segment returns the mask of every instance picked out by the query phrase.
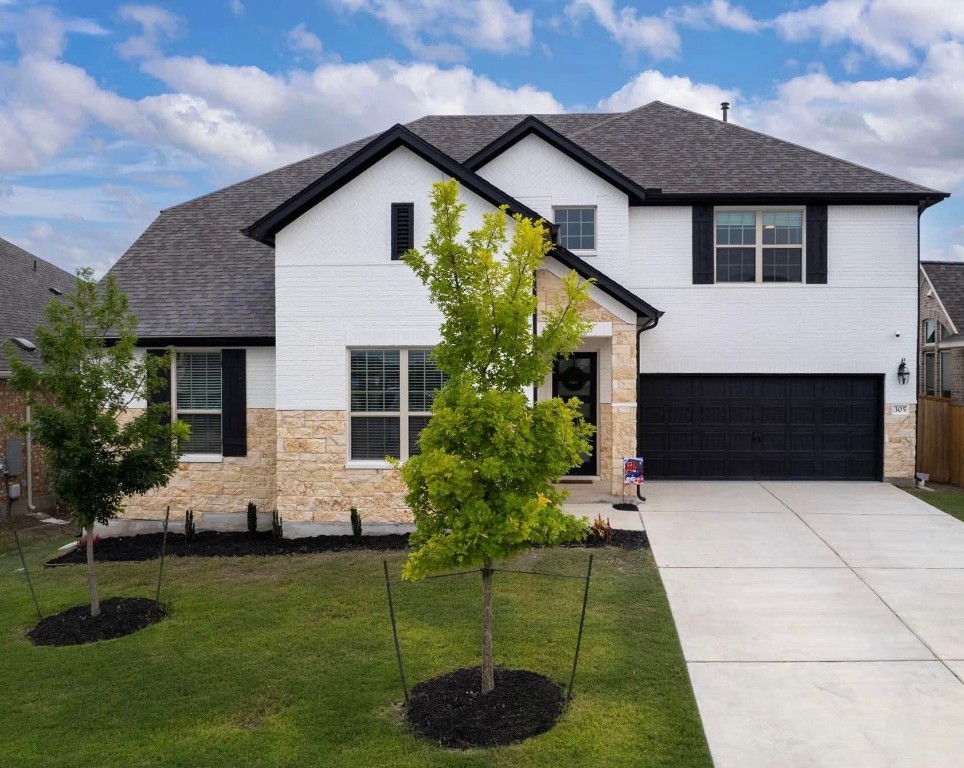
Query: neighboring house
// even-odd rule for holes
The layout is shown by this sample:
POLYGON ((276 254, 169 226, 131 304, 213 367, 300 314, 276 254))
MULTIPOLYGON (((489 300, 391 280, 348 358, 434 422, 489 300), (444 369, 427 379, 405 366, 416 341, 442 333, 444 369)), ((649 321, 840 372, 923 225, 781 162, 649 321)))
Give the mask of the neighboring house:
POLYGON ((925 261, 920 264, 919 299, 920 315, 919 348, 920 394, 949 398, 955 403, 964 405, 964 263, 925 261))
POLYGON ((557 292, 560 277, 572 269, 594 281, 586 317, 594 323, 578 351, 533 396, 579 396, 597 429, 592 455, 567 480, 592 483, 601 495, 622 493, 621 458, 643 455, 648 478, 739 479, 876 479, 913 476, 915 460, 916 381, 898 382, 900 360, 915 358, 919 214, 947 194, 657 101, 624 114, 429 116, 165 210, 112 269, 138 317, 142 347, 179 349, 169 395, 176 414, 194 427, 183 463, 168 487, 131 502, 129 516, 157 518, 167 505, 204 514, 239 512, 248 500, 282 513, 289 533, 307 528, 286 524, 345 521, 353 504, 367 521, 409 521, 402 483, 383 457, 412 455, 440 378, 428 352, 438 341, 439 317, 420 282, 398 256, 430 233, 430 185, 448 177, 460 181, 471 227, 497 206, 552 222, 556 247, 536 276, 542 302, 557 292))
MULTIPOLYGON (((36 351, 35 334, 37 326, 43 323, 45 307, 55 297, 73 289, 76 278, 65 271, 0 238, 0 455, 6 438, 12 435, 3 428, 5 419, 25 421, 28 413, 23 397, 9 386, 10 366, 6 351, 6 341, 12 341, 21 359, 35 365, 39 364, 39 357, 36 351)), ((23 503, 43 511, 52 508, 55 502, 48 486, 47 470, 42 451, 29 440, 24 445, 24 465, 25 469, 23 503)), ((5 484, 0 481, 0 501, 5 511, 7 501, 5 484)))

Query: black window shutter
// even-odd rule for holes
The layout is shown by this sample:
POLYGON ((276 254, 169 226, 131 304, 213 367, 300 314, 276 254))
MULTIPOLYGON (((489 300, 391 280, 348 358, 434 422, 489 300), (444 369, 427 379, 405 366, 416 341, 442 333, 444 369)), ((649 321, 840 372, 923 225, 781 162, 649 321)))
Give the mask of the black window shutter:
POLYGON ((827 205, 808 205, 806 209, 806 283, 826 284, 828 276, 828 238, 827 205))
POLYGON ((222 364, 222 456, 246 456, 246 349, 224 349, 221 356, 222 364))
POLYGON ((393 203, 391 207, 391 260, 399 260, 406 252, 414 247, 414 203, 393 203))
MULTIPOLYGON (((169 424, 171 420, 170 405, 171 407, 171 388, 170 367, 165 367, 158 372, 166 380, 166 385, 161 389, 151 393, 147 399, 149 404, 166 404, 170 407, 167 414, 162 420, 164 424, 169 424)), ((167 349, 148 349, 146 354, 163 358, 167 353, 167 349)))
POLYGON ((692 219, 693 284, 714 284, 714 266, 713 207, 708 205, 694 205, 692 209, 693 221, 692 219))

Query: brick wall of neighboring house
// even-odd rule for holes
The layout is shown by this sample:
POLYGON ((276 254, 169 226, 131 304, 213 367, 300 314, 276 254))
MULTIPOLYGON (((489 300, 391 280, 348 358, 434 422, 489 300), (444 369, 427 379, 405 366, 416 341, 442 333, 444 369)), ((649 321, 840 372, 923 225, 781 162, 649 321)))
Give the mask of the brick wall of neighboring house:
MULTIPOLYGON (((49 474, 47 464, 42 449, 34 443, 32 447, 31 458, 33 504, 40 511, 47 511, 55 508, 55 499, 49 488, 49 474)), ((0 451, 4 451, 3 446, 7 438, 14 435, 4 425, 6 419, 22 421, 26 416, 23 396, 12 389, 6 379, 0 379, 0 451)), ((6 484, 0 481, 0 502, 5 512, 7 503, 6 484)), ((24 454, 21 458, 26 472, 26 446, 24 440, 24 454)), ((27 488, 23 487, 22 504, 26 504, 27 488)))

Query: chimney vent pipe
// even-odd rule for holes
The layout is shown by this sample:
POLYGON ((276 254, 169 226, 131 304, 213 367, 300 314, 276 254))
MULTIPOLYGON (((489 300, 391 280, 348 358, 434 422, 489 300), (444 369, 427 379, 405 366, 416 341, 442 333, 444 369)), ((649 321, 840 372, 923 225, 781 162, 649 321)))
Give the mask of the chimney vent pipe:
POLYGON ((725 101, 721 103, 722 115, 723 122, 728 122, 728 111, 730 107, 730 103, 725 101))

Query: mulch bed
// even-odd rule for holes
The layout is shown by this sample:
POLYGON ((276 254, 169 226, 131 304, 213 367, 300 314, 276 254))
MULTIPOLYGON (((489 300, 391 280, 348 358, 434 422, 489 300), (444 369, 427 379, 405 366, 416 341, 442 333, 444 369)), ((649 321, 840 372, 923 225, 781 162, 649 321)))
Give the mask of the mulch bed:
POLYGON ((481 695, 481 667, 459 669, 416 685, 412 692, 406 715, 407 722, 418 734, 446 747, 457 748, 489 747, 514 743, 547 731, 557 722, 565 708, 565 698, 562 686, 543 676, 530 671, 495 668, 495 689, 487 695, 481 695))
MULTIPOLYGON (((288 539, 275 539, 270 532, 261 533, 201 531, 197 533, 193 541, 188 543, 184 535, 168 533, 167 555, 182 557, 238 557, 252 555, 286 555, 357 550, 389 551, 406 549, 408 545, 408 534, 391 534, 364 536, 359 538, 349 535, 325 535, 288 539)), ((163 533, 152 533, 129 536, 101 538, 95 548, 94 561, 143 561, 160 558, 163 533)), ((47 562, 48 566, 82 564, 86 562, 86 553, 75 549, 47 562)))
MULTIPOLYGON (((260 533, 203 531, 196 534, 195 539, 189 545, 183 534, 168 533, 167 555, 181 557, 238 557, 252 555, 288 555, 359 550, 380 551, 404 550, 408 548, 408 534, 367 535, 359 538, 349 535, 323 535, 290 539, 274 539, 270 532, 260 533)), ((151 533, 128 536, 101 538, 95 547, 94 560, 100 562, 131 562, 159 559, 163 533, 151 533)), ((591 537, 584 541, 564 546, 596 548, 606 546, 628 549, 642 549, 648 547, 646 532, 613 530, 609 541, 591 537)), ((74 549, 48 561, 46 566, 79 565, 86 562, 86 551, 74 549)))
POLYGON ((89 605, 74 607, 55 615, 43 618, 27 635, 35 645, 48 646, 65 646, 78 645, 126 636, 162 620, 165 615, 164 609, 154 601, 144 598, 128 598, 114 597, 101 602, 101 616, 92 619, 89 605))

